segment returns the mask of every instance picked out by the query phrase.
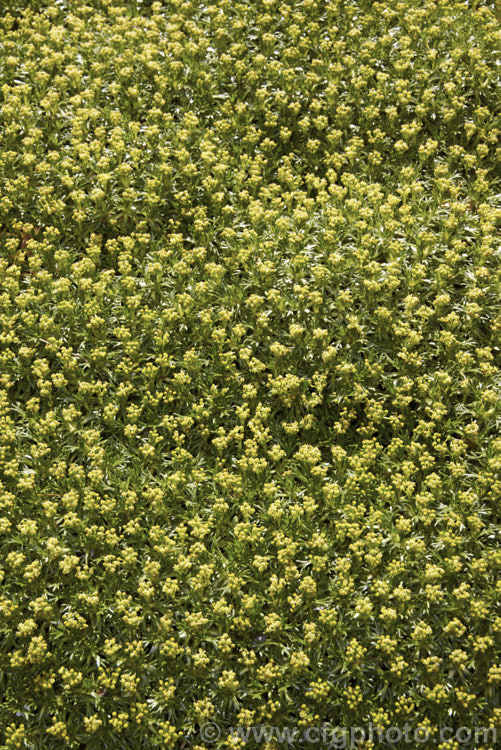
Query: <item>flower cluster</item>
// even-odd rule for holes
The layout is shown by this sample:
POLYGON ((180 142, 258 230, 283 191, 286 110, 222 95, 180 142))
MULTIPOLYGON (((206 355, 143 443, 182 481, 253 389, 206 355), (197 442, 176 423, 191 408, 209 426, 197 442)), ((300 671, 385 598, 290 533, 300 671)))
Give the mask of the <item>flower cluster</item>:
MULTIPOLYGON (((495 697, 501 680, 497 504, 501 495, 498 385, 500 338, 496 163, 499 135, 495 80, 499 27, 492 2, 457 0, 259 0, 252 2, 177 0, 12 0, 0 19, 0 598, 0 748, 202 748, 199 726, 209 719, 225 727, 257 723, 414 726, 493 726, 501 720, 495 697)), ((212 748, 232 747, 223 732, 212 748)))

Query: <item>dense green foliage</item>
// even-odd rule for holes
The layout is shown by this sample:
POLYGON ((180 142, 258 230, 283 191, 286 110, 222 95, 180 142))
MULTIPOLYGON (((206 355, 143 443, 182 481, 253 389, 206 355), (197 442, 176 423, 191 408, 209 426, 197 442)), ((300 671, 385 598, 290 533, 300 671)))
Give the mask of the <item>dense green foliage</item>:
POLYGON ((500 493, 501 439, 496 437, 500 332, 495 163, 498 130, 495 96, 496 15, 490 3, 429 0, 302 0, 119 2, 108 0, 13 1, 0 20, 0 745, 6 748, 239 748, 224 729, 241 724, 379 726, 493 726, 499 721, 500 639, 497 506, 500 493), (199 727, 208 720, 221 724, 221 739, 204 746, 199 727))

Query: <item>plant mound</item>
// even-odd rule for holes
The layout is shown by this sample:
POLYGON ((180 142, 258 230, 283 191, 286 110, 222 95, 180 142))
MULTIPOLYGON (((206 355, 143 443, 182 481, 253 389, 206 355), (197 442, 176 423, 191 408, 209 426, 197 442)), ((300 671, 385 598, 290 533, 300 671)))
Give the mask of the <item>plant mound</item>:
POLYGON ((501 496, 498 377, 500 332, 495 159, 499 132, 494 71, 499 30, 493 3, 431 0, 304 0, 117 2, 110 0, 12 0, 0 17, 0 746, 2 750, 278 747, 279 740, 233 737, 229 727, 424 727, 430 736, 420 747, 457 748, 452 739, 438 740, 441 727, 495 727, 499 720, 499 530, 496 504, 501 496))

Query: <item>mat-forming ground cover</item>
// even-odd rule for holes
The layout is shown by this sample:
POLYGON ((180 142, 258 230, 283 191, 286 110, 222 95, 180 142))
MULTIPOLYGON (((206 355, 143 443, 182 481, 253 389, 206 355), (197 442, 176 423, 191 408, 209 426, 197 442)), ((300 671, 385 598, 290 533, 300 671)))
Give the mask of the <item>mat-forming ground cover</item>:
MULTIPOLYGON (((501 495, 497 379, 500 337, 495 158, 499 133, 494 71, 499 28, 493 3, 452 0, 275 0, 237 1, 1 0, 0 31, 0 744, 1 748, 242 748, 226 728, 253 725, 426 727, 431 739, 420 747, 459 748, 458 743, 436 741, 440 727, 493 727, 499 722, 500 632, 496 503, 501 495), (207 720, 220 724, 220 738, 205 744, 199 729, 207 720)), ((255 739, 244 747, 275 747, 255 739)))

